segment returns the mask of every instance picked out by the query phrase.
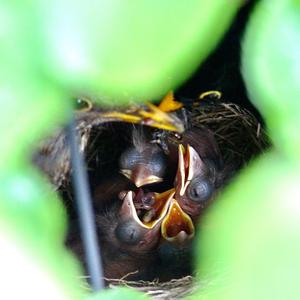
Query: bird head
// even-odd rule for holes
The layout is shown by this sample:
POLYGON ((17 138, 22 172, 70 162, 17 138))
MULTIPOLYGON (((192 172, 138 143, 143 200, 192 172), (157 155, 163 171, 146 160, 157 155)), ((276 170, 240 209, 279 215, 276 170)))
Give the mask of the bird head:
POLYGON ((173 195, 173 193, 168 191, 162 195, 154 193, 155 203, 153 203, 148 207, 144 202, 151 198, 153 198, 142 192, 136 194, 132 191, 122 192, 123 202, 119 212, 119 222, 115 230, 115 235, 118 241, 122 244, 124 248, 128 249, 132 252, 142 252, 149 251, 155 247, 159 241, 161 224, 167 212, 167 206, 165 205, 173 195))
POLYGON ((215 179, 215 170, 212 162, 207 160, 203 160, 193 147, 189 145, 185 147, 180 144, 178 148, 178 167, 175 182, 175 194, 174 196, 182 210, 193 218, 197 218, 201 212, 212 200, 216 194, 215 179))
POLYGON ((119 161, 120 167, 120 172, 125 176, 139 188, 143 186, 163 181, 163 177, 166 169, 166 157, 164 153, 158 145, 150 142, 145 136, 145 132, 134 129, 132 133, 132 146, 125 150, 122 154, 119 161))

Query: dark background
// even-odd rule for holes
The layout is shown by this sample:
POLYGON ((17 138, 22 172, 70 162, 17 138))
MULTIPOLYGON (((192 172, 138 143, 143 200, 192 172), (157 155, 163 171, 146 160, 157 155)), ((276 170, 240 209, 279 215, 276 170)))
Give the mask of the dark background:
POLYGON ((188 98, 196 98, 201 93, 210 90, 218 90, 222 92, 223 96, 223 100, 236 103, 250 110, 258 116, 256 111, 249 101, 240 71, 240 66, 241 44, 247 21, 256 1, 248 1, 240 10, 229 30, 215 50, 187 82, 186 82, 176 91, 176 95, 188 98))

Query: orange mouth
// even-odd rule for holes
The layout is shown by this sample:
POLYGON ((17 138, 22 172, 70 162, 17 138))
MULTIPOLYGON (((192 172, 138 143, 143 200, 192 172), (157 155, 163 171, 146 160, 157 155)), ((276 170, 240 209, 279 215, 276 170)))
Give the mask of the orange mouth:
POLYGON ((182 208, 182 206, 185 210, 184 202, 182 202, 181 198, 185 193, 188 186, 193 178, 198 175, 199 171, 203 168, 203 163, 197 152, 191 146, 187 145, 186 148, 180 144, 178 151, 178 166, 176 178, 175 187, 163 193, 153 193, 153 201, 150 205, 140 208, 140 201, 143 202, 143 199, 147 199, 147 193, 141 198, 129 191, 125 198, 123 206, 127 204, 130 210, 130 213, 136 222, 144 228, 151 229, 160 227, 162 237, 170 242, 182 243, 193 238, 195 231, 194 225, 191 218, 182 208))
POLYGON ((154 202, 151 206, 151 208, 142 214, 138 214, 136 206, 134 202, 133 192, 129 191, 124 198, 121 212, 125 215, 129 216, 142 227, 149 230, 160 227, 162 236, 165 239, 171 242, 182 243, 189 239, 193 238, 195 230, 191 218, 183 211, 178 203, 174 198, 175 191, 174 188, 162 193, 154 193, 154 202))
POLYGON ((190 217, 183 211, 178 203, 175 199, 171 199, 170 202, 168 211, 167 215, 163 219, 161 227, 161 231, 163 238, 171 242, 183 243, 187 240, 193 238, 195 230, 193 223, 190 217))
POLYGON ((145 225, 150 225, 157 220, 162 220, 166 215, 168 210, 169 204, 169 203, 173 197, 175 192, 173 188, 169 190, 162 193, 155 193, 154 199, 155 199, 153 206, 152 204, 152 209, 147 212, 143 217, 143 221, 145 225))
POLYGON ((135 220, 140 226, 144 228, 151 229, 158 225, 160 225, 162 221, 166 215, 168 211, 169 204, 168 204, 175 194, 174 189, 172 189, 160 194, 158 193, 154 193, 154 202, 151 206, 151 208, 146 210, 141 212, 143 213, 138 214, 134 200, 134 195, 132 191, 127 192, 123 200, 123 204, 121 208, 121 215, 126 216, 135 220))

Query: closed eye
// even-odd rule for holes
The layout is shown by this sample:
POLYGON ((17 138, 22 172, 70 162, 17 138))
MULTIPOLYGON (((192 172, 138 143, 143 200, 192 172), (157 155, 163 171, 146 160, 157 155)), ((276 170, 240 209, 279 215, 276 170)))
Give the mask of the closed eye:
POLYGON ((193 201, 198 203, 202 203, 208 201, 212 196, 214 191, 214 187, 212 183, 207 179, 206 179, 201 176, 202 177, 195 177, 190 183, 187 189, 187 195, 189 199, 193 201))

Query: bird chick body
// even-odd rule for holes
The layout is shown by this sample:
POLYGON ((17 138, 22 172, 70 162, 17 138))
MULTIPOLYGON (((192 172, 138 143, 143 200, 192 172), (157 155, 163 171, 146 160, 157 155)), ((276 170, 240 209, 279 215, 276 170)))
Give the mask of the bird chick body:
MULTIPOLYGON (((176 192, 175 197, 184 211, 195 219, 197 219, 205 208, 211 203, 220 187, 222 187, 225 175, 222 156, 216 141, 212 132, 205 128, 199 128, 195 127, 186 131, 181 135, 171 133, 163 137, 160 143, 165 145, 163 147, 168 154, 168 165, 173 166, 172 172, 176 173, 174 184, 176 192), (179 185, 186 184, 184 192, 179 185), (174 166, 176 166, 176 171, 174 171, 174 166), (179 152, 181 148, 182 153, 179 152)), ((171 167, 167 169, 171 170, 171 167)))
POLYGON ((154 267, 157 262, 157 256, 155 253, 155 247, 158 242, 158 238, 156 239, 153 237, 151 242, 148 246, 142 247, 137 246, 144 236, 144 233, 136 223, 131 220, 122 219, 119 214, 120 206, 114 206, 104 214, 98 215, 96 220, 97 224, 98 234, 100 240, 105 277, 109 279, 118 279, 123 278, 127 280, 152 280, 155 276, 155 271, 154 267))
MULTIPOLYGON (((152 280, 157 277, 156 268, 158 261, 158 256, 156 252, 156 248, 159 242, 159 232, 154 232, 147 237, 145 230, 138 226, 135 221, 120 214, 121 208, 121 201, 113 204, 100 214, 96 214, 96 221, 97 235, 100 243, 101 255, 104 276, 106 280, 113 279, 119 279, 123 278, 127 280, 152 280)), ((87 268, 82 241, 78 234, 78 230, 76 230, 69 236, 66 247, 70 248, 82 263, 86 272, 87 268)))

